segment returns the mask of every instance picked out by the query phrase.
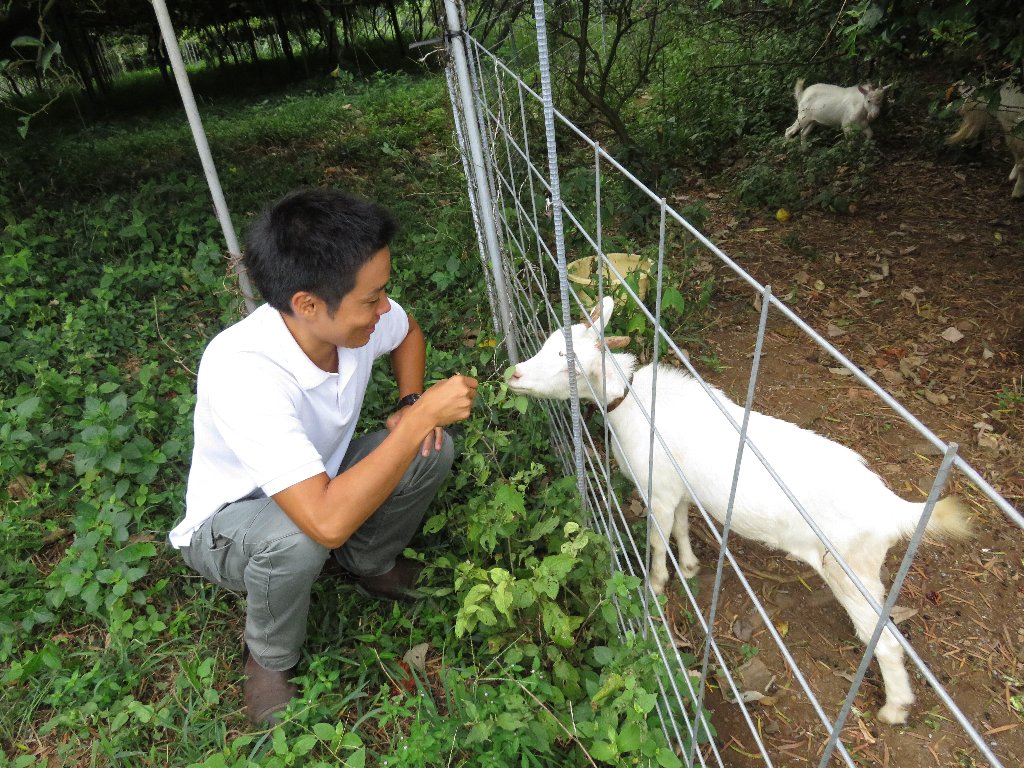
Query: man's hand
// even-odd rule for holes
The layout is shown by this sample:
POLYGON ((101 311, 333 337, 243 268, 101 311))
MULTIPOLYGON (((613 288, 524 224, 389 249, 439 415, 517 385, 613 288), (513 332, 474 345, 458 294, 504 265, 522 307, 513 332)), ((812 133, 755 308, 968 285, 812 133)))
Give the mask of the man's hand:
POLYGON ((430 387, 416 403, 401 409, 390 416, 385 423, 389 432, 398 425, 405 414, 416 408, 417 415, 434 424, 431 434, 425 438, 422 449, 422 456, 428 456, 432 445, 434 450, 440 450, 442 444, 443 426, 468 418, 476 395, 478 384, 476 379, 457 374, 430 387))
MULTIPOLYGON (((434 426, 432 433, 425 438, 420 452, 425 457, 429 456, 431 448, 436 451, 440 450, 442 444, 443 434, 443 428, 439 426, 434 426)), ((386 427, 390 432, 398 425, 403 415, 411 406, 404 406, 390 415, 386 421, 386 427)))

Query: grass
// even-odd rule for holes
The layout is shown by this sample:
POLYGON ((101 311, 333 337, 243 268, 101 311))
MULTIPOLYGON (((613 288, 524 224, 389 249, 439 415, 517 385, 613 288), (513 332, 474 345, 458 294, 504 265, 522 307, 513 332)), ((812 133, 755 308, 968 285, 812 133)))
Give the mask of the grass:
MULTIPOLYGON (((17 149, 0 167, 0 199, 6 212, 0 236, 0 354, 15 363, 0 384, 0 460, 6 472, 0 500, 0 740, 3 760, 13 765, 311 765, 590 765, 590 756, 676 766, 653 713, 654 693, 666 673, 646 641, 620 636, 616 606, 630 618, 635 580, 608 579, 607 546, 584 527, 573 481, 562 481, 546 440, 546 417, 506 391, 494 343, 459 156, 454 147, 443 79, 383 73, 367 77, 291 84, 259 95, 223 92, 199 75, 204 121, 235 225, 241 232, 261 206, 296 186, 332 183, 392 207, 403 226, 394 244, 394 294, 429 332, 428 379, 469 372, 483 381, 473 417, 462 428, 458 465, 410 552, 426 562, 431 595, 409 611, 368 601, 326 580, 315 589, 302 671, 304 697, 274 733, 253 730, 243 717, 240 682, 243 600, 192 575, 163 541, 181 511, 189 455, 195 368, 205 342, 241 314, 241 301, 225 260, 222 238, 182 114, 160 99, 133 117, 116 112, 82 127, 71 108, 34 121, 27 141, 3 135, 17 149), (412 668, 402 657, 425 643, 427 664, 412 668), (466 328, 484 329, 476 347, 463 346, 466 328)), ((366 421, 383 420, 394 393, 385 370, 373 376, 364 411, 366 421)), ((134 81, 118 99, 161 92, 155 79, 134 81)))

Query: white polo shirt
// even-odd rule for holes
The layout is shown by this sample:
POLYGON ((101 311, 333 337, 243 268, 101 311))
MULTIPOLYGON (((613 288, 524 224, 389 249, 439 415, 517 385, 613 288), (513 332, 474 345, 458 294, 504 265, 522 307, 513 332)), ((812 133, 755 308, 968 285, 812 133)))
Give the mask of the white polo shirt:
POLYGON ((197 398, 194 419, 194 447, 187 487, 185 516, 168 535, 175 548, 189 545, 193 531, 225 504, 245 497, 260 488, 268 497, 322 472, 335 476, 354 433, 375 358, 393 351, 406 337, 409 327, 408 315, 393 299, 390 311, 382 315, 367 344, 358 348, 338 348, 339 372, 324 372, 305 355, 292 336, 278 311, 265 303, 247 317, 218 334, 205 349, 198 371, 197 398))

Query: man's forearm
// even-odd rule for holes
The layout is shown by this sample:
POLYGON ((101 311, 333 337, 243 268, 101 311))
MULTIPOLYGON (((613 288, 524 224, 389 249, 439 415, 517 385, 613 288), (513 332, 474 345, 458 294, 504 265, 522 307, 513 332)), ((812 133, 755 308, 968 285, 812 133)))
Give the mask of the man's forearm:
POLYGON ((400 398, 413 393, 422 393, 424 389, 425 362, 426 352, 425 338, 420 327, 413 317, 409 315, 409 330, 404 340, 391 354, 392 366, 400 398))
POLYGON ((274 495, 274 499, 303 532, 327 548, 336 548, 347 540, 393 491, 415 456, 422 441, 432 428, 432 420, 406 418, 372 453, 333 479, 322 474, 296 484, 274 495))
POLYGON ((411 463, 419 447, 435 427, 444 426, 468 418, 478 385, 475 379, 456 375, 431 387, 417 403, 404 410, 402 418, 394 425, 389 436, 366 457, 333 479, 323 473, 298 483, 274 495, 274 499, 303 532, 326 547, 335 548, 341 545, 392 492, 411 463))

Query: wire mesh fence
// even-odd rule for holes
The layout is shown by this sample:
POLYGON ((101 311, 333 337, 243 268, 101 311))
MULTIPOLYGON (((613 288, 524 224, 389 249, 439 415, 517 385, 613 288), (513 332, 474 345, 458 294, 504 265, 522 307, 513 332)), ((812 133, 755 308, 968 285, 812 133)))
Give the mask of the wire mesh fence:
MULTIPOLYGON (((574 475, 592 523, 610 542, 613 569, 643 577, 637 595, 646 608, 642 621, 620 617, 621 629, 648 635, 665 666, 658 712, 665 734, 690 765, 734 765, 735 752, 727 753, 730 736, 743 736, 745 764, 861 765, 856 744, 863 729, 863 709, 879 709, 881 692, 869 681, 875 652, 906 658, 920 702, 926 688, 929 712, 957 729, 963 765, 1009 766, 1018 760, 985 722, 987 713, 963 706, 893 619, 896 600, 924 541, 925 529, 949 483, 965 484, 1018 535, 1024 519, 976 470, 831 344, 699 231, 688 210, 677 211, 553 105, 543 2, 535 2, 536 60, 517 56, 517 72, 466 30, 458 6, 446 1, 450 61, 448 81, 496 327, 513 362, 534 356, 549 336, 578 322, 608 297, 617 328, 631 335, 636 355, 652 366, 649 398, 639 397, 627 371, 607 356, 602 384, 568 366, 569 401, 544 403, 565 473, 574 475), (931 486, 886 591, 864 583, 865 568, 848 562, 849 547, 837 547, 794 491, 801 479, 776 468, 747 430, 751 422, 768 329, 783 326, 821 352, 891 412, 891 416, 934 448, 931 486), (849 644, 841 662, 842 692, 823 695, 811 651, 791 647, 785 625, 763 598, 763 574, 750 566, 731 530, 742 465, 762 466, 820 543, 821 562, 808 562, 831 585, 845 607, 858 606, 871 614, 859 624, 860 644, 841 610, 835 626, 849 644), (706 408, 723 408, 684 348, 709 297, 710 274, 726 273, 747 291, 757 313, 730 319, 753 350, 740 408, 722 421, 732 433, 735 454, 726 509, 708 509, 701 481, 673 451, 673 430, 687 429, 657 416, 671 405, 659 399, 659 364, 682 371, 701 385, 706 408), (772 646, 767 674, 786 680, 787 694, 820 737, 799 758, 767 743, 758 710, 771 696, 750 683, 750 654, 736 653, 735 605, 739 599, 772 646), (680 480, 694 502, 693 529, 711 552, 700 579, 689 578, 690 564, 670 546, 671 526, 662 526, 650 511, 669 473, 680 480), (608 389, 622 390, 638 404, 631 434, 640 428, 647 434, 646 466, 630 466, 622 435, 610 426, 608 389), (659 600, 648 582, 652 566, 648 540, 668 554, 669 599, 659 600), (598 404, 593 418, 586 413, 586 403, 598 404)), ((562 330, 568 360, 578 358, 569 331, 562 330)), ((803 613, 796 597, 789 621, 799 622, 803 613)), ((881 719, 900 720, 899 706, 885 714, 881 719)))

